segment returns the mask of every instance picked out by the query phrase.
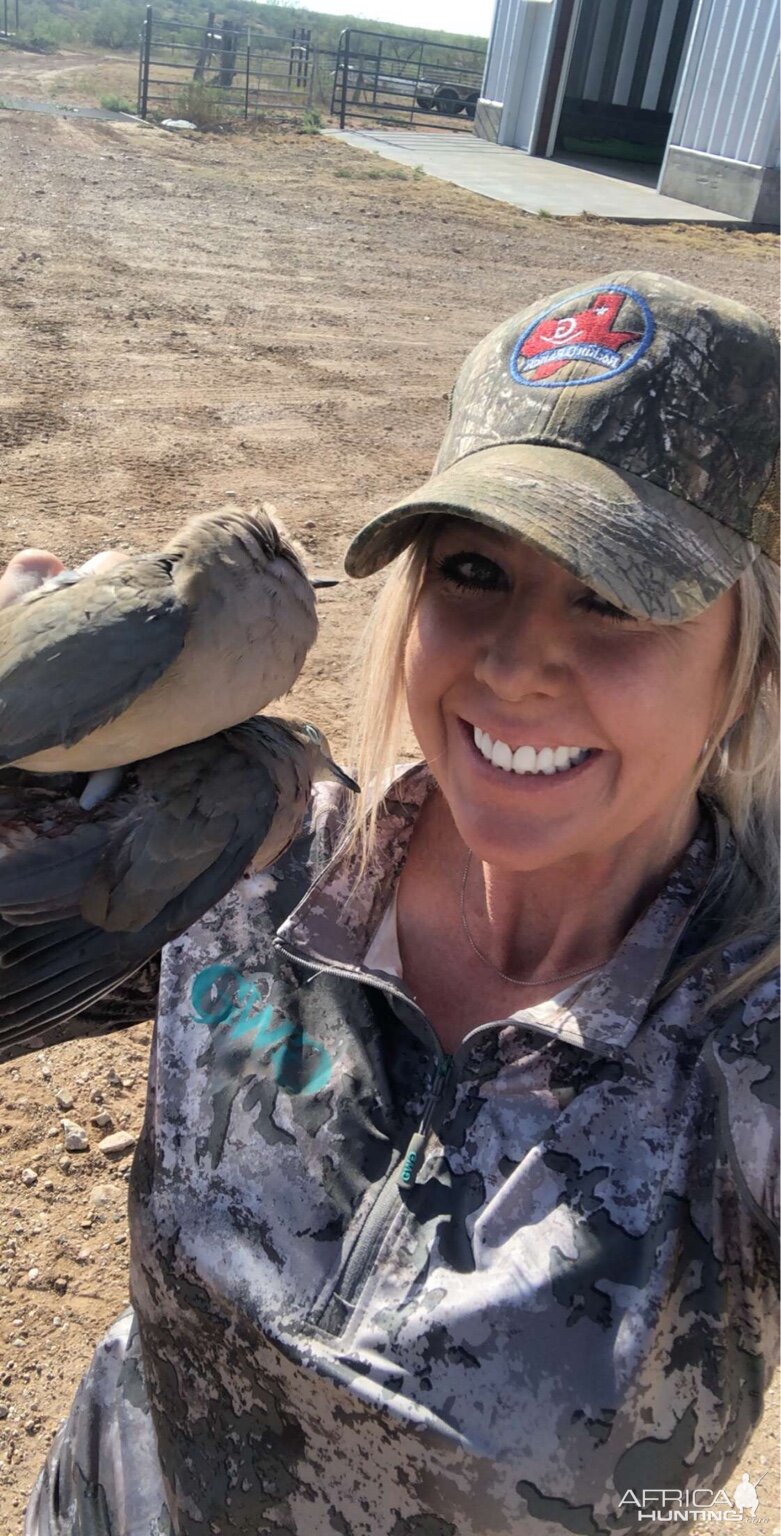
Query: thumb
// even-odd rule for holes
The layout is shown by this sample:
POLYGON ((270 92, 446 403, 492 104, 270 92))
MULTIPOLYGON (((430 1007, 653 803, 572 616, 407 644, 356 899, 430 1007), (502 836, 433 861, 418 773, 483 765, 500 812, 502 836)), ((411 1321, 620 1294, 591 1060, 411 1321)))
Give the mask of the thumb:
POLYGON ((48 551, 32 548, 28 548, 12 557, 0 579, 0 610, 11 605, 27 594, 33 591, 48 579, 60 573, 64 568, 63 562, 55 555, 48 551))

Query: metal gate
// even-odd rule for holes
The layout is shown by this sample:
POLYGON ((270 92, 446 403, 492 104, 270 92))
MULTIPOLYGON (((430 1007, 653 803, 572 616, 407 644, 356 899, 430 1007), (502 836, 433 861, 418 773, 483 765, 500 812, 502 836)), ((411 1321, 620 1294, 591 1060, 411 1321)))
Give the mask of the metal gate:
POLYGON ((471 131, 482 82, 486 50, 431 42, 422 38, 393 36, 375 31, 350 28, 341 33, 332 88, 331 113, 339 119, 340 128, 356 122, 371 126, 420 126, 471 131))
POLYGON ((311 105, 312 77, 309 28, 297 27, 285 36, 268 34, 260 28, 209 12, 204 25, 154 17, 152 6, 148 6, 143 23, 139 58, 138 115, 190 119, 203 127, 237 118, 248 119, 267 114, 300 114, 311 105))

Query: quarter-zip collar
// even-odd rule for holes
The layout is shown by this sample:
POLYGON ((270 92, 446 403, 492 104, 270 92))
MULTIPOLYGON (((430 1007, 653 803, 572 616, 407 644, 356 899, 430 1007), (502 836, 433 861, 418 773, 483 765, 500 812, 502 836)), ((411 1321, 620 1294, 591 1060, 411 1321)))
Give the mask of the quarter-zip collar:
MULTIPOLYGON (((495 1025, 532 1027, 578 1047, 620 1057, 633 1041, 695 913, 700 909, 728 852, 729 828, 725 818, 710 802, 701 800, 702 818, 694 838, 660 892, 630 930, 610 962, 585 983, 576 983, 549 1001, 517 1012, 495 1025)), ((364 966, 364 957, 384 911, 396 889, 419 811, 436 784, 424 762, 404 770, 386 790, 378 818, 375 850, 363 876, 357 876, 357 861, 338 849, 276 934, 277 947, 312 966, 338 972, 382 987, 418 1005, 401 980, 364 966)), ((482 1026, 468 1035, 456 1054, 460 1057, 466 1044, 492 1026, 482 1026)))
POLYGON ((357 861, 338 850, 311 885, 301 901, 276 932, 284 948, 295 950, 304 958, 349 971, 358 970, 367 977, 383 977, 384 973, 370 971, 362 964, 367 948, 400 877, 417 817, 435 783, 425 763, 418 763, 403 771, 385 791, 377 825, 377 836, 373 854, 362 876, 357 877, 357 861))

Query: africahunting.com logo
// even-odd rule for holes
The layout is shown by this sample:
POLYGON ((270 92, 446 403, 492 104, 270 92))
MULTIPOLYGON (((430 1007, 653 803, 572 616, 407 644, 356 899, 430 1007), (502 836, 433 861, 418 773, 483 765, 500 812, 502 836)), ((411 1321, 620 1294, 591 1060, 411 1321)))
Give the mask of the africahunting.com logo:
POLYGON ((619 1508, 626 1512, 635 1511, 638 1522, 646 1521, 658 1524, 683 1523, 744 1525, 753 1523, 758 1528, 757 1513, 760 1501, 757 1489, 766 1472, 753 1483, 747 1473, 743 1473, 731 1494, 725 1489, 702 1488, 685 1490, 665 1488, 657 1488, 626 1491, 619 1502, 619 1508))

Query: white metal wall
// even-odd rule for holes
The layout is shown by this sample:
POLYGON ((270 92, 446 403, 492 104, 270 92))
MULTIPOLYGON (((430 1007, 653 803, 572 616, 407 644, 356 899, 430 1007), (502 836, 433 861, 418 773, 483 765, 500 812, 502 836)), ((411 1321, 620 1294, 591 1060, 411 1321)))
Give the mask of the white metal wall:
POLYGON ((518 0, 497 0, 488 48, 481 96, 490 101, 504 103, 511 64, 514 54, 514 34, 520 19, 521 6, 518 0))
POLYGON ((547 64, 558 0, 497 0, 482 92, 484 100, 503 104, 498 142, 526 150, 530 149, 548 73, 547 64))
POLYGON ((701 0, 684 69, 669 141, 670 145, 765 168, 779 167, 779 0, 701 0))

